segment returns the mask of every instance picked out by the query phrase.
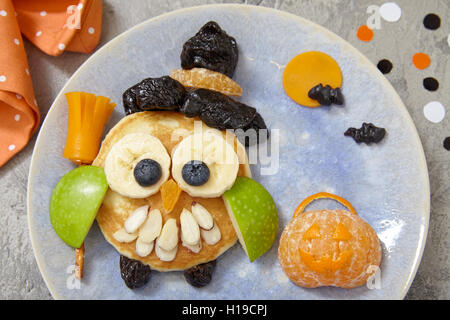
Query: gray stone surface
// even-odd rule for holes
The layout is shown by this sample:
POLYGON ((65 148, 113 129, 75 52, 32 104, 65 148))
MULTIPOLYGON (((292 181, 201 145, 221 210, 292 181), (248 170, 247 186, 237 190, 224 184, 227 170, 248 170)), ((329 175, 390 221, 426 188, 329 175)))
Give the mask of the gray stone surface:
MULTIPOLYGON (((386 76, 399 93, 414 120, 425 149, 430 175, 432 201, 429 233, 423 259, 416 277, 406 299, 450 299, 449 227, 450 203, 450 152, 441 147, 444 138, 450 135, 450 119, 448 115, 440 124, 433 124, 423 117, 423 107, 428 101, 440 100, 449 111, 450 101, 450 48, 446 42, 450 31, 450 3, 442 0, 395 0, 402 9, 402 18, 396 23, 381 21, 381 29, 375 31, 375 38, 369 43, 360 42, 355 35, 358 26, 366 23, 368 16, 366 10, 369 5, 380 5, 387 1, 373 0, 281 0, 219 1, 189 0, 181 1, 137 0, 129 1, 127 7, 121 0, 104 0, 103 31, 99 47, 129 28, 147 19, 182 7, 223 2, 256 4, 281 9, 309 19, 333 31, 352 44, 376 64, 381 58, 387 58, 393 62, 395 68, 386 76), (428 53, 433 61, 428 69, 420 71, 413 67, 411 60, 413 53, 422 51, 428 53), (441 28, 435 31, 426 30, 422 24, 423 17, 430 12, 438 13, 442 20, 441 28), (432 76, 440 81, 440 89, 436 92, 428 92, 422 88, 422 78, 432 76)), ((27 147, 0 170, 0 269, 0 299, 52 299, 40 274, 34 258, 27 225, 26 200, 27 178, 31 155, 36 137, 34 137, 27 147)), ((75 70, 87 59, 89 55, 65 52, 61 57, 47 56, 25 40, 29 62, 37 99, 41 112, 44 117, 56 95, 75 70)))

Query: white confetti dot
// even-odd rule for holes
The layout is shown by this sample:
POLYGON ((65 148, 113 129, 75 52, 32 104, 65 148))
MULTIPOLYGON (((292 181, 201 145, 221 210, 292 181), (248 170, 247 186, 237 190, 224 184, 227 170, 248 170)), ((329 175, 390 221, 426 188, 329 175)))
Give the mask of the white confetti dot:
POLYGON ((20 99, 18 100, 22 99, 22 96, 20 94, 16 94, 17 99, 20 99))
POLYGON ((26 74, 29 75, 30 75, 29 69, 25 69, 26 74))
POLYGON ((42 35, 42 31, 40 30, 36 32, 36 37, 38 37, 42 35))
POLYGON ((447 40, 447 42, 450 48, 450 35, 449 33, 447 40))
POLYGON ((15 44, 17 45, 21 44, 20 43, 19 39, 15 38, 14 41, 15 44))
POLYGON ((59 45, 58 43, 58 47, 60 50, 64 50, 65 48, 65 44, 61 43, 59 45))
POLYGON ((90 34, 94 34, 95 30, 93 27, 91 27, 88 29, 88 33, 90 34))
POLYGON ((41 17, 42 15, 43 17, 47 15, 47 12, 45 11, 41 11, 40 13, 41 17))
POLYGON ((83 8, 83 4, 81 2, 79 5, 78 3, 77 9, 80 10, 83 8))
POLYGON ((7 14, 8 13, 4 10, 1 10, 0 13, 1 16, 6 16, 7 14))
POLYGON ((16 114, 14 117, 15 122, 16 121, 19 121, 21 117, 20 114, 16 114))
POLYGON ((12 151, 17 147, 13 144, 12 144, 8 146, 8 148, 11 152, 12 151))
POLYGON ((443 105, 440 102, 436 101, 432 101, 425 105, 423 110, 425 118, 434 123, 438 123, 442 121, 444 119, 445 115, 445 109, 443 105))
POLYGON ((0 82, 5 82, 6 80, 6 76, 2 75, 0 75, 0 82))
POLYGON ((37 106, 37 102, 35 98, 34 101, 35 106, 37 106))
POLYGON ((392 2, 388 2, 381 5, 380 10, 380 14, 383 19, 389 22, 395 22, 399 20, 402 14, 401 9, 396 3, 392 2))

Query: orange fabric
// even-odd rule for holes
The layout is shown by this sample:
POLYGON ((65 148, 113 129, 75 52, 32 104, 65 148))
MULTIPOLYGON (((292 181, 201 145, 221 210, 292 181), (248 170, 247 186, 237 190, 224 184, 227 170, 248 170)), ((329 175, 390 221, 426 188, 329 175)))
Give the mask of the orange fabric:
POLYGON ((22 35, 47 54, 56 56, 67 50, 77 52, 88 53, 95 49, 100 38, 102 18, 102 0, 0 0, 0 42, 3 46, 0 55, 0 166, 4 165, 13 156, 24 148, 40 124, 40 114, 34 94, 29 66, 23 43, 22 35))

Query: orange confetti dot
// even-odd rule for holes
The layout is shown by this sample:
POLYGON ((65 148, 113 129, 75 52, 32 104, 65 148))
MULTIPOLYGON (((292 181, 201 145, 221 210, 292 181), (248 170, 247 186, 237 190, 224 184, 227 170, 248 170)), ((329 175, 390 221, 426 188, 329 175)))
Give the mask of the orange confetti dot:
POLYGON ((368 42, 372 40, 374 35, 373 31, 367 25, 363 25, 359 27, 356 34, 359 40, 363 41, 368 42))
POLYGON ((413 55, 412 60, 412 61, 416 68, 420 69, 421 70, 425 69, 430 65, 431 61, 428 55, 424 53, 417 53, 413 55))

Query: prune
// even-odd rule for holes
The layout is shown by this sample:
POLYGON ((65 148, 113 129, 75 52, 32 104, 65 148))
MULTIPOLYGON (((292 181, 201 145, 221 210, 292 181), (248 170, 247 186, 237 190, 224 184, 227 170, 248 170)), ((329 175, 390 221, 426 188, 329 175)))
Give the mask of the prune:
POLYGON ((134 171, 133 170, 135 179, 139 185, 145 187, 153 185, 158 182, 162 175, 162 170, 160 164, 156 161, 152 159, 144 159, 139 161, 137 165, 135 166, 134 171))
POLYGON ((193 186, 200 186, 206 183, 209 179, 210 175, 210 171, 208 167, 204 162, 196 160, 192 160, 185 164, 182 169, 182 176, 186 183, 193 186))
POLYGON ((259 113, 256 113, 255 118, 244 128, 242 132, 237 131, 236 134, 239 141, 247 146, 251 145, 255 143, 258 144, 267 140, 270 135, 266 125, 262 117, 259 113), (253 132, 247 130, 255 130, 256 137, 252 137, 253 132), (259 130, 265 130, 264 132, 259 130))
POLYGON ((231 129, 242 129, 248 127, 256 115, 256 109, 232 99, 224 94, 206 89, 197 89, 189 92, 183 105, 180 110, 183 113, 188 117, 192 117, 199 116, 204 123, 209 126, 220 130, 231 129))
POLYGON ((191 285, 198 288, 203 287, 210 283, 212 278, 212 274, 214 270, 216 265, 216 260, 195 266, 185 271, 184 274, 186 281, 191 285))
POLYGON ((159 78, 147 78, 126 90, 123 94, 123 103, 126 115, 136 112, 154 110, 178 110, 185 100, 186 91, 182 84, 168 76, 164 76, 159 78))
POLYGON ((236 41, 233 37, 230 37, 215 21, 210 21, 203 26, 198 32, 183 45, 183 49, 181 55, 181 65, 183 69, 191 69, 195 67, 205 68, 222 73, 231 78, 233 76, 238 60, 238 49, 236 41))
POLYGON ((136 260, 130 259, 126 257, 121 255, 120 258, 120 264, 121 276, 128 288, 132 289, 141 287, 147 283, 150 279, 151 271, 150 267, 136 260))
POLYGON ((342 94, 340 88, 332 89, 329 85, 323 86, 322 84, 318 84, 318 85, 314 87, 308 92, 308 96, 312 99, 317 100, 321 105, 328 106, 332 104, 342 105, 344 103, 344 99, 342 94))
POLYGON ((362 142, 367 144, 380 142, 384 137, 386 133, 386 129, 377 127, 371 123, 363 123, 360 129, 353 128, 349 128, 344 134, 346 136, 351 136, 358 144, 362 142))

